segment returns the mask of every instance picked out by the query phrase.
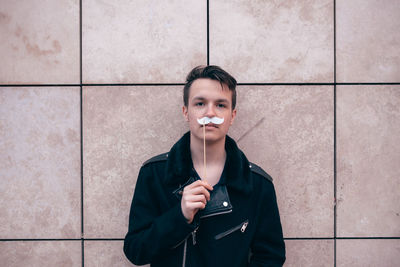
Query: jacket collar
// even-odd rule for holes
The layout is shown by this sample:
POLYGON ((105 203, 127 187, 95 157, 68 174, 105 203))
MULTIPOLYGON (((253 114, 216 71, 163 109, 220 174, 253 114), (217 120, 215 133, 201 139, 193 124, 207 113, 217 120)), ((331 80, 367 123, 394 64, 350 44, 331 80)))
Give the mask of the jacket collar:
MULTIPOLYGON (((227 155, 225 166, 226 178, 226 183, 227 187, 246 194, 252 193, 252 185, 250 177, 250 173, 249 162, 242 151, 237 146, 235 141, 227 135, 226 137, 225 147, 227 155)), ((192 166, 193 167, 190 150, 190 132, 187 132, 171 149, 168 155, 166 172, 166 179, 165 183, 170 185, 175 184, 183 184, 189 179, 192 166)))

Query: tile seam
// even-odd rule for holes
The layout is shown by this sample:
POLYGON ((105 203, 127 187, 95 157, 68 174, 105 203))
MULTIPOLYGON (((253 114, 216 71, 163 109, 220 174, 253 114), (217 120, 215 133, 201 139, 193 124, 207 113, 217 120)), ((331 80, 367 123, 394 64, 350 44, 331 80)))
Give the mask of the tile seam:
MULTIPOLYGON (((76 87, 83 86, 81 87, 102 86, 184 86, 186 83, 122 83, 99 83, 87 84, 81 83, 79 84, 0 84, 0 88, 3 87, 76 87)), ((367 86, 374 85, 381 86, 396 85, 400 85, 400 82, 363 83, 355 82, 357 83, 238 83, 237 86, 336 86, 367 86)))
POLYGON ((83 189, 83 136, 83 76, 82 57, 83 53, 82 48, 82 34, 83 36, 82 27, 82 0, 79 0, 79 60, 80 64, 79 68, 80 74, 80 139, 81 169, 81 178, 80 176, 81 184, 81 240, 81 266, 84 267, 84 209, 83 198, 84 194, 83 189))
POLYGON ((207 0, 207 22, 206 20, 207 26, 207 65, 211 64, 210 63, 210 43, 209 39, 210 41, 209 26, 209 0, 207 0))
POLYGON ((336 121, 337 123, 336 113, 337 101, 336 97, 337 97, 336 93, 337 81, 337 75, 336 68, 337 70, 336 59, 336 0, 334 0, 333 3, 333 40, 334 59, 334 85, 333 89, 334 97, 333 95, 334 113, 334 137, 333 135, 334 149, 333 161, 334 167, 334 205, 334 243, 334 267, 338 266, 337 265, 337 232, 337 141, 336 134, 337 128, 336 121))

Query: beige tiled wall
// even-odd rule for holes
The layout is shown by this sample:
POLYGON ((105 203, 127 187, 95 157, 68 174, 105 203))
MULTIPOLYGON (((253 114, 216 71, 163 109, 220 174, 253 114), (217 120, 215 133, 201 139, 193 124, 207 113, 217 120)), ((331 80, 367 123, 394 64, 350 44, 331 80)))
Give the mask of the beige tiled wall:
POLYGON ((357 0, 265 1, 232 0, 110 1, 91 0, 23 1, 2 0, 0 6, 0 56, 2 63, 0 74, 0 265, 11 266, 131 266, 122 253, 123 238, 127 230, 129 208, 139 167, 149 157, 167 150, 187 129, 181 113, 182 85, 186 74, 194 66, 207 63, 221 65, 238 79, 238 115, 230 133, 251 160, 260 165, 274 177, 287 249, 287 266, 396 266, 400 260, 400 36, 400 1, 357 0))

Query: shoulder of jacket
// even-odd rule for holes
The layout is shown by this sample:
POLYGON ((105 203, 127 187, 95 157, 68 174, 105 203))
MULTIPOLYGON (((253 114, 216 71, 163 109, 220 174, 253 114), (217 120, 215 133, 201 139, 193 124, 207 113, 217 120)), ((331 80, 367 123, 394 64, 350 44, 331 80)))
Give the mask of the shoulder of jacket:
POLYGON ((271 176, 265 172, 262 168, 255 164, 251 162, 250 161, 249 166, 250 170, 255 173, 260 175, 271 182, 273 182, 273 180, 271 176))
POLYGON ((151 158, 143 163, 142 166, 144 166, 151 163, 162 161, 166 161, 168 157, 168 152, 166 153, 160 154, 151 158))

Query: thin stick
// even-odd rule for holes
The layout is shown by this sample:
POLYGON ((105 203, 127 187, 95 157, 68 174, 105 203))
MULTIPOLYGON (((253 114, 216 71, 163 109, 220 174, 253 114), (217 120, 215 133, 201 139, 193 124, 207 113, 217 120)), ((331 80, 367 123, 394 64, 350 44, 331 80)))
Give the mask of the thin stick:
POLYGON ((204 163, 204 176, 203 180, 206 181, 207 176, 206 167, 206 149, 205 134, 205 124, 203 121, 203 147, 204 163))

